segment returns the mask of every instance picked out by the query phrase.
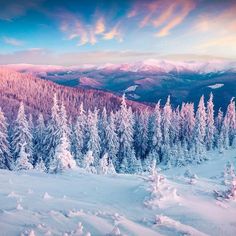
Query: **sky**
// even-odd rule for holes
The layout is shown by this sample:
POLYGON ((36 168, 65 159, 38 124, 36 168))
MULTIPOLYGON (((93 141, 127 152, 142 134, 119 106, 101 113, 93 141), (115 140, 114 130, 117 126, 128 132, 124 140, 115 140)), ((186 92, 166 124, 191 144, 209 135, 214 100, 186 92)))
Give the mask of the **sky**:
POLYGON ((119 63, 144 60, 151 58, 190 60, 236 59, 236 0, 106 0, 9 0, 0 0, 0 64, 12 64, 21 63, 67 65, 119 63))

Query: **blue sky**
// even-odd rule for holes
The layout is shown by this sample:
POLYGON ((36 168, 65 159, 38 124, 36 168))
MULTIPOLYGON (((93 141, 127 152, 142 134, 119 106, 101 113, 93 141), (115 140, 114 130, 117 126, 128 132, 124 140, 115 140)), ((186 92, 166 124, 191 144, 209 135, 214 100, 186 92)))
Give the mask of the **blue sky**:
POLYGON ((175 57, 191 59, 196 56, 200 58, 206 55, 210 58, 236 58, 236 1, 206 0, 134 0, 130 1, 98 0, 69 0, 65 1, 43 0, 12 0, 4 1, 0 0, 0 63, 23 63, 73 65, 87 63, 124 62, 142 60, 148 58, 168 58, 175 57))

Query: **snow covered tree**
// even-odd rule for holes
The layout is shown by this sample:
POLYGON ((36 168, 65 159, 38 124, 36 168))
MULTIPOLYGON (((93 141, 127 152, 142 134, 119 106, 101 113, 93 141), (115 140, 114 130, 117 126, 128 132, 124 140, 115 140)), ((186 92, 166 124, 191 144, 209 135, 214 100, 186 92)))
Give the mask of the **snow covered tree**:
POLYGON ((17 117, 13 125, 12 134, 12 138, 11 136, 12 141, 11 144, 13 156, 15 160, 17 159, 19 155, 23 145, 26 152, 29 156, 30 159, 29 160, 32 165, 33 161, 33 157, 32 159, 33 154, 32 145, 32 135, 30 131, 29 125, 26 117, 25 110, 23 102, 21 102, 19 108, 17 117))
POLYGON ((85 151, 85 145, 86 139, 85 135, 87 119, 85 111, 83 107, 83 103, 80 104, 79 114, 76 123, 74 127, 74 140, 72 144, 72 149, 77 163, 81 168, 82 164, 83 160, 82 161, 85 151))
POLYGON ((150 151, 148 155, 151 156, 156 159, 156 160, 158 164, 160 162, 159 153, 161 149, 162 143, 163 142, 161 124, 162 118, 160 104, 160 100, 159 100, 155 107, 153 118, 153 123, 151 126, 151 140, 150 151))
POLYGON ((200 99, 198 107, 196 114, 196 118, 194 132, 194 136, 195 154, 195 161, 198 163, 204 160, 205 158, 205 153, 206 147, 204 142, 206 133, 206 113, 204 101, 204 97, 203 95, 200 99))
POLYGON ((115 166, 118 171, 119 165, 119 164, 117 160, 117 155, 119 148, 119 143, 118 136, 116 132, 115 119, 115 115, 112 111, 110 114, 110 115, 107 128, 106 129, 106 139, 107 151, 109 158, 109 160, 112 160, 112 162, 115 166))
POLYGON ((144 159, 147 154, 148 150, 148 138, 149 112, 146 110, 142 111, 139 112, 141 113, 136 113, 135 119, 136 117, 135 127, 135 131, 134 135, 135 145, 136 156, 140 159, 144 159))
POLYGON ((44 137, 46 129, 43 115, 40 113, 36 122, 35 130, 33 138, 34 148, 34 161, 37 163, 39 159, 44 159, 44 137))
POLYGON ((181 108, 180 115, 180 138, 182 142, 187 144, 187 148, 190 149, 193 145, 193 140, 192 142, 193 136, 193 132, 195 125, 194 105, 193 103, 183 103, 181 108))
POLYGON ((8 133, 8 125, 4 114, 1 108, 0 109, 0 169, 7 169, 11 170, 12 168, 12 156, 11 156, 9 140, 8 133))
POLYGON ((113 175, 117 173, 116 172, 115 167, 111 158, 109 158, 108 161, 108 167, 107 174, 113 175))
POLYGON ((47 170, 44 162, 42 158, 40 157, 39 157, 36 164, 35 163, 35 168, 34 166, 35 170, 36 170, 40 172, 46 172, 46 170, 47 170))
POLYGON ((225 148, 223 149, 228 149, 230 145, 229 134, 229 121, 227 117, 228 116, 225 116, 222 126, 220 133, 220 136, 218 141, 219 143, 220 149, 222 145, 225 148), (221 142, 223 143, 220 143, 221 142))
POLYGON ((70 132, 70 128, 69 126, 67 112, 64 104, 63 101, 59 109, 59 114, 60 130, 61 132, 66 134, 69 138, 70 132))
POLYGON ((233 141, 233 140, 236 134, 236 116, 235 103, 234 98, 232 98, 229 105, 228 104, 227 111, 225 117, 225 118, 227 121, 227 122, 229 129, 229 141, 231 146, 233 141))
POLYGON ((101 159, 99 161, 98 173, 101 174, 107 174, 108 172, 108 160, 109 162, 108 158, 108 154, 106 152, 101 159))
POLYGON ((33 169, 33 165, 30 163, 29 159, 30 155, 27 153, 26 148, 27 144, 25 143, 23 143, 20 148, 20 151, 16 160, 14 170, 18 171, 19 170, 29 170, 33 169))
POLYGON ((97 166, 98 166, 100 157, 101 150, 100 143, 100 139, 98 131, 98 111, 96 110, 95 109, 94 113, 90 111, 88 113, 88 126, 89 130, 88 135, 87 150, 93 152, 94 160, 94 165, 97 166))
POLYGON ((62 132, 61 131, 62 129, 60 121, 60 111, 58 103, 57 95, 55 94, 54 93, 53 101, 53 105, 51 109, 51 117, 47 125, 45 135, 43 142, 44 152, 44 158, 45 164, 48 170, 51 162, 54 158, 55 154, 55 149, 58 145, 60 142, 62 132))
POLYGON ((206 123, 206 134, 205 138, 207 149, 208 150, 212 150, 214 145, 215 130, 214 119, 214 108, 213 99, 213 95, 211 92, 210 97, 207 103, 206 123))
POLYGON ((98 126, 100 141, 101 139, 101 145, 100 143, 101 149, 101 155, 103 155, 107 152, 107 148, 108 146, 109 140, 107 140, 107 132, 106 132, 108 128, 108 118, 106 109, 104 106, 101 116, 99 118, 98 126))
POLYGON ((49 172, 52 173, 57 173, 62 171, 66 169, 72 169, 76 167, 76 163, 70 151, 70 146, 67 134, 66 135, 65 131, 60 139, 60 141, 55 150, 55 154, 54 158, 50 160, 49 172))
POLYGON ((133 145, 133 132, 134 134, 133 126, 134 120, 133 122, 133 117, 132 110, 128 108, 126 102, 125 96, 124 94, 122 98, 121 107, 119 113, 118 130, 119 144, 118 161, 120 165, 122 165, 121 169, 126 172, 128 168, 129 167, 124 165, 128 165, 128 161, 131 155, 132 155, 133 145))
POLYGON ((87 152, 83 159, 83 167, 86 171, 88 173, 96 173, 96 170, 94 166, 94 159, 93 152, 90 150, 88 151, 87 152))
POLYGON ((170 103, 170 96, 168 96, 166 103, 163 109, 162 118, 162 130, 163 140, 163 144, 161 148, 161 156, 162 160, 166 165, 169 161, 170 157, 170 149, 171 145, 170 140, 170 133, 172 114, 172 109, 170 103))

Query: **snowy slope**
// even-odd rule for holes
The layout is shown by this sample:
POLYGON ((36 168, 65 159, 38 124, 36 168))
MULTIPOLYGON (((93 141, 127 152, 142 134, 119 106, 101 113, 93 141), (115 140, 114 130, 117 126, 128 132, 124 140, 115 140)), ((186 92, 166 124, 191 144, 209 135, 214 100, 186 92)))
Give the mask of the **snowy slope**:
POLYGON ((198 176, 193 184, 189 184, 189 179, 183 175, 188 168, 184 167, 167 170, 160 172, 166 178, 161 186, 162 195, 158 201, 150 201, 151 197, 149 189, 150 184, 146 176, 125 175, 113 176, 100 176, 83 173, 79 170, 56 175, 51 175, 34 172, 17 172, 0 171, 0 235, 32 235, 89 235, 88 231, 92 235, 177 235, 236 235, 236 202, 230 201, 217 201, 212 194, 214 189, 224 189, 221 176, 225 163, 230 161, 236 164, 236 154, 234 150, 221 155, 209 155, 210 161, 200 165, 190 167, 191 171, 198 176))

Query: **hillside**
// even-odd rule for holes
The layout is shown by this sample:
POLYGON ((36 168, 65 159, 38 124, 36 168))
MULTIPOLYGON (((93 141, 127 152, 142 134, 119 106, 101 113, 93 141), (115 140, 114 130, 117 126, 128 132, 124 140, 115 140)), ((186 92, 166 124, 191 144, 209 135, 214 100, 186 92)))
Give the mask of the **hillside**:
MULTIPOLYGON (((111 110, 116 110, 120 107, 121 98, 111 93, 91 89, 75 88, 67 87, 50 82, 51 81, 42 80, 31 74, 17 72, 8 69, 0 68, 0 105, 3 109, 9 118, 15 117, 17 111, 19 106, 19 102, 23 101, 26 106, 27 111, 33 113, 31 114, 36 115, 41 111, 46 117, 50 114, 50 110, 52 105, 52 98, 55 91, 58 95, 59 101, 64 101, 70 116, 75 117, 78 111, 80 103, 83 102, 86 109, 102 108, 105 106, 109 112, 111 110)), ((128 101, 128 105, 132 106, 133 110, 146 108, 146 105, 136 102, 128 101)))
POLYGON ((146 175, 119 175, 109 176, 88 174, 79 169, 57 175, 51 175, 34 171, 22 172, 11 172, 4 170, 0 170, 0 202, 1 206, 0 217, 0 227, 4 235, 12 236, 17 235, 32 236, 55 235, 86 236, 90 235, 103 236, 119 236, 123 235, 132 236, 185 235, 198 236, 215 235, 234 236, 236 231, 236 204, 234 200, 215 199, 213 190, 224 190, 229 188, 223 184, 222 173, 224 169, 224 165, 229 161, 236 165, 235 153, 227 150, 224 154, 212 153, 208 154, 210 160, 200 165, 195 165, 188 167, 174 168, 167 170, 159 171, 165 178, 159 186, 159 192, 151 195, 150 183, 146 175), (186 170, 190 170, 195 176, 192 180, 186 174, 186 170))
POLYGON ((173 104, 176 106, 181 105, 182 102, 192 102, 197 103, 203 93, 207 98, 209 93, 213 92, 215 99, 215 108, 222 107, 224 111, 227 104, 231 98, 236 96, 236 63, 232 61, 183 61, 149 60, 139 62, 122 64, 107 64, 100 66, 85 65, 69 67, 26 65, 7 65, 7 67, 15 69, 19 71, 28 71, 37 75, 41 78, 55 82, 70 87, 95 88, 104 91, 109 91, 115 94, 121 94, 125 91, 128 98, 135 101, 156 103, 161 98, 163 102, 170 93, 173 104), (215 87, 214 84, 221 84, 221 87, 215 87), (135 91, 128 88, 135 86, 135 91))

